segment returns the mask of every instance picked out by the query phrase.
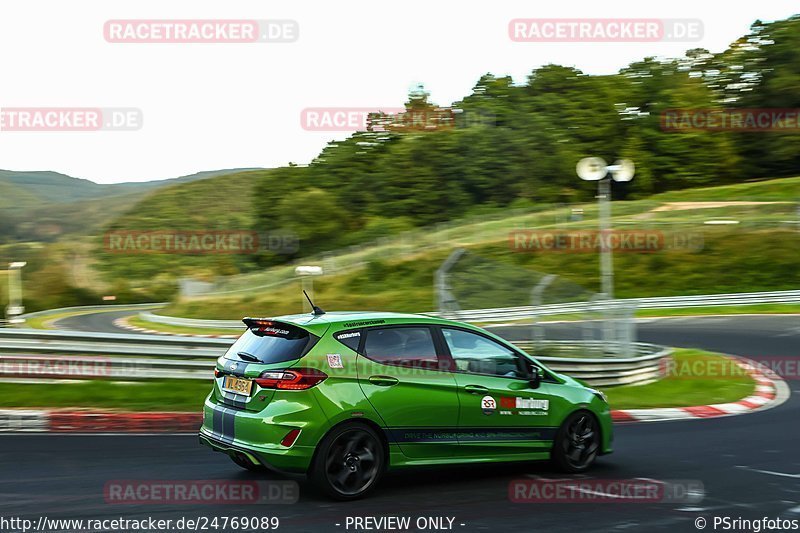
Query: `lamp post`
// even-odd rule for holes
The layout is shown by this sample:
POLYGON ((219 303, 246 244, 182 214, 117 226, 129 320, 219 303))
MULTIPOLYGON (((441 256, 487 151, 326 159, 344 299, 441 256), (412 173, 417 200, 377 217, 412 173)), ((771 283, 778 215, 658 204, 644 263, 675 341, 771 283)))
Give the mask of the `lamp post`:
POLYGON ((600 246, 601 292, 609 299, 613 299, 614 285, 614 278, 612 250, 608 243, 608 234, 610 230, 611 207, 610 188, 611 179, 604 179, 610 171, 613 180, 619 182, 627 182, 632 180, 635 170, 633 162, 629 160, 618 160, 612 165, 607 165, 603 159, 598 157, 588 157, 580 160, 575 168, 579 177, 586 181, 598 181, 598 199, 600 246))
MULTIPOLYGON (((322 267, 318 266, 302 265, 295 268, 295 274, 301 278, 302 282, 302 289, 308 293, 313 301, 313 276, 323 275, 324 272, 322 267)), ((305 305, 306 301, 304 296, 303 302, 303 306, 305 305)))
POLYGON ((9 321, 14 322, 14 318, 24 313, 24 307, 22 304, 22 292, 21 269, 26 266, 27 262, 11 262, 8 266, 8 295, 9 293, 8 303, 5 312, 9 321))

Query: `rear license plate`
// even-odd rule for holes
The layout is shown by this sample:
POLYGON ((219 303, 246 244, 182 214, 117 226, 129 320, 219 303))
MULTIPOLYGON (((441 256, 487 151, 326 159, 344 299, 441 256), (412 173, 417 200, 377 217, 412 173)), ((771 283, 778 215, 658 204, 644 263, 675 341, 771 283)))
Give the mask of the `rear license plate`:
POLYGON ((226 391, 249 396, 252 388, 252 380, 239 378, 231 376, 224 376, 222 389, 226 391))

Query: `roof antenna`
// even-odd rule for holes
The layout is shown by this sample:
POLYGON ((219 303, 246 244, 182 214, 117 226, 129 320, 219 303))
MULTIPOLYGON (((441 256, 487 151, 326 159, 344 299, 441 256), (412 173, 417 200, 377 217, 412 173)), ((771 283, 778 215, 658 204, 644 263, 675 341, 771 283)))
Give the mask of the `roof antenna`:
POLYGON ((308 301, 312 308, 312 314, 315 316, 320 316, 325 314, 325 311, 318 307, 314 305, 312 301, 309 296, 305 290, 303 290, 303 293, 308 301))

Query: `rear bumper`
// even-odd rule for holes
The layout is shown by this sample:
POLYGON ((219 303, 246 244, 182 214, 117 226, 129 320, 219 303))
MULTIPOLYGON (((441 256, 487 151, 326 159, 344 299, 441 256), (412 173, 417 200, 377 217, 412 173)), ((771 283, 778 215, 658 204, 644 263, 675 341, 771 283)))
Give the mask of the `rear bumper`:
POLYGON ((255 463, 261 465, 270 470, 283 473, 305 473, 310 465, 313 455, 313 448, 301 447, 294 447, 283 450, 261 449, 251 446, 243 446, 234 442, 226 442, 202 429, 198 434, 200 444, 210 447, 212 450, 230 455, 237 453, 243 454, 255 463))
POLYGON ((205 401, 203 415, 203 424, 199 433, 200 443, 220 452, 228 454, 243 453, 256 463, 277 471, 296 473, 303 473, 307 471, 311 463, 319 436, 326 426, 326 419, 320 416, 319 409, 314 409, 313 400, 309 395, 301 394, 292 395, 293 401, 273 401, 260 411, 250 411, 230 407, 217 402, 212 394, 205 401), (301 430, 292 446, 285 446, 280 442, 293 430, 301 430))

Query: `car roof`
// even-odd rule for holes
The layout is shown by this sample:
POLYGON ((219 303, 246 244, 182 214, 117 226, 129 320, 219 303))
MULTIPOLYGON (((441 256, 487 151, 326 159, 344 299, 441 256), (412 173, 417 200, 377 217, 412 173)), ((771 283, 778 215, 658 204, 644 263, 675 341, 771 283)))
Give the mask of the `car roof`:
POLYGON ((508 341, 491 332, 469 323, 420 314, 385 312, 339 311, 316 316, 310 313, 288 315, 260 318, 254 318, 250 320, 259 320, 281 322, 300 327, 317 336, 328 334, 329 330, 331 334, 343 330, 385 325, 417 324, 422 323, 455 326, 480 332, 503 343, 508 343, 508 341))
POLYGON ((282 322, 298 326, 318 334, 333 326, 335 331, 341 329, 347 329, 384 324, 427 323, 468 325, 453 321, 421 314, 385 312, 342 311, 327 312, 323 315, 316 316, 310 313, 287 315, 264 318, 266 320, 282 322))

